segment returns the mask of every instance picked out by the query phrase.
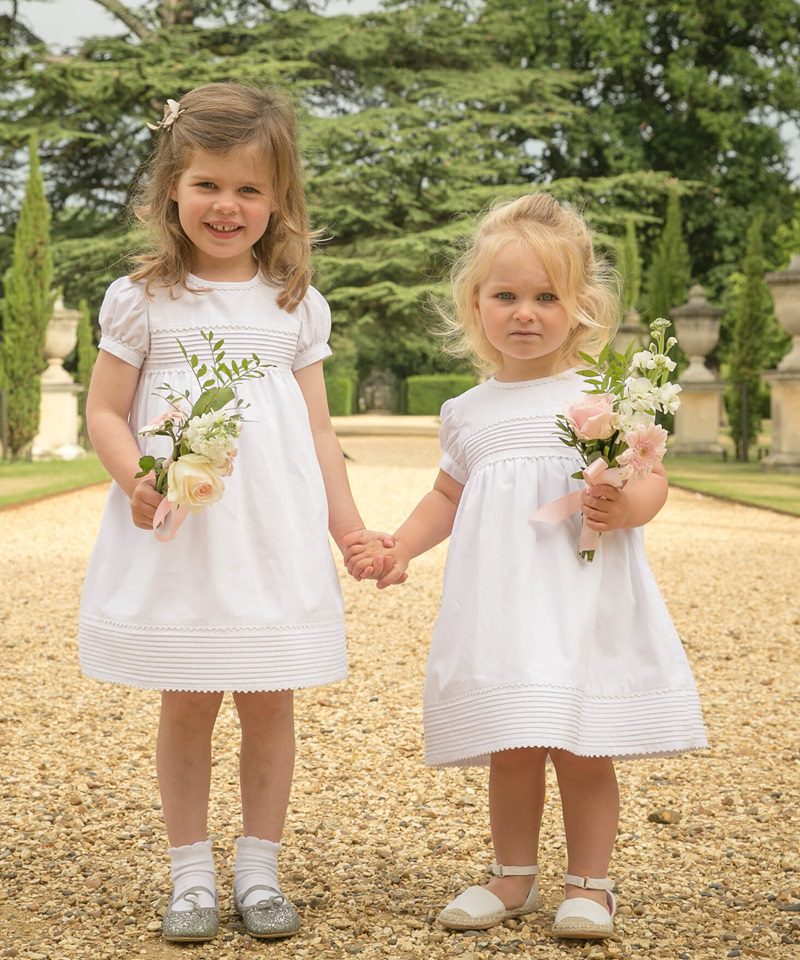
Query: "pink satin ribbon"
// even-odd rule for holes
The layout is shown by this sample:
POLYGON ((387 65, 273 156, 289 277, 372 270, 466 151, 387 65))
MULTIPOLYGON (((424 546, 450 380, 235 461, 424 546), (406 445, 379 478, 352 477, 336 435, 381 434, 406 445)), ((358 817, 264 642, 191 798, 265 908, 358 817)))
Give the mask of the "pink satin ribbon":
POLYGON ((163 542, 172 540, 185 519, 189 511, 179 506, 175 506, 164 496, 155 513, 152 524, 156 539, 163 542))
MULTIPOLYGON (((530 515, 529 521, 554 523, 565 519, 580 509, 583 491, 578 490, 559 498, 540 508, 530 515)), ((588 486, 607 484, 620 489, 624 483, 618 468, 609 468, 607 462, 602 458, 597 458, 582 472, 588 486)), ((600 532, 587 527, 584 519, 578 545, 578 552, 595 551, 599 543, 600 532)))

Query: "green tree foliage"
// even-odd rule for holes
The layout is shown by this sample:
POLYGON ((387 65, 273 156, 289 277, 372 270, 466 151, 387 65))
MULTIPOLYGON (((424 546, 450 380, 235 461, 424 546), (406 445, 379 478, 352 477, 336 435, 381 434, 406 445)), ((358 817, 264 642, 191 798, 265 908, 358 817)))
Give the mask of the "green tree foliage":
POLYGON ((79 318, 77 330, 77 362, 76 379, 83 389, 78 396, 78 409, 80 420, 80 434, 82 445, 88 448, 90 443, 86 426, 86 418, 85 414, 87 393, 97 353, 94 331, 89 308, 87 301, 83 298, 79 305, 79 318))
POLYGON ((618 245, 619 252, 618 263, 618 268, 622 281, 622 305, 624 313, 638 308, 641 283, 641 263, 638 246, 634 217, 627 217, 624 237, 618 245))
POLYGON ((40 375, 44 368, 44 344, 46 328, 52 312, 53 298, 51 291, 53 270, 50 240, 50 217, 38 160, 36 137, 32 135, 29 142, 29 170, 24 198, 14 234, 12 262, 4 278, 4 298, 2 302, 2 363, 7 415, 9 452, 13 460, 28 452, 38 428, 40 412, 40 375))
POLYGON ((732 437, 734 441, 737 461, 749 461, 749 450, 757 435, 761 419, 761 373, 765 360, 772 315, 772 302, 769 290, 764 281, 765 263, 763 255, 763 216, 754 217, 747 233, 747 251, 742 264, 742 274, 734 279, 738 291, 732 313, 732 337, 727 356, 729 389, 726 399, 732 437))
POLYGON ((508 57, 525 57, 531 66, 573 70, 582 78, 572 99, 592 112, 579 114, 571 129, 549 146, 549 160, 554 176, 594 177, 634 170, 661 170, 698 186, 687 205, 687 233, 695 277, 718 293, 731 264, 741 260, 750 209, 755 205, 764 212, 768 259, 772 258, 771 238, 791 207, 789 160, 779 129, 781 121, 797 119, 800 100, 800 4, 795 0, 664 0, 645 3, 615 0, 516 0, 512 8, 501 0, 487 0, 488 10, 507 8, 519 27, 508 57))
POLYGON ((680 201, 677 191, 672 190, 669 194, 663 231, 656 245, 648 272, 647 299, 647 314, 646 319, 648 323, 659 317, 669 317, 672 308, 682 305, 687 298, 691 276, 691 268, 688 251, 683 235, 680 201))
MULTIPOLYGON (((144 122, 158 118, 164 99, 208 80, 231 79, 275 84, 292 93, 300 107, 312 211, 331 236, 317 255, 317 283, 333 303, 337 337, 357 347, 356 368, 390 367, 397 376, 449 369, 430 330, 429 294, 441 289, 446 254, 455 250, 472 217, 491 200, 544 186, 584 207, 603 243, 614 247, 633 212, 646 261, 655 243, 669 175, 680 179, 694 275, 715 291, 743 251, 744 198, 766 210, 768 237, 789 211, 786 151, 776 131, 777 122, 798 115, 798 4, 793 0, 732 0, 727 5, 684 0, 637 5, 615 0, 520 0, 515 3, 408 0, 371 14, 323 17, 312 2, 272 4, 262 0, 96 0, 126 25, 126 36, 90 38, 71 54, 57 57, 21 36, 1 51, 6 81, 0 88, 0 176, 9 188, 27 130, 39 129, 55 225, 58 279, 69 302, 84 296, 96 307, 105 284, 125 270, 132 237, 125 211, 129 188, 153 144, 144 122)), ((15 204, 0 201, 0 216, 12 217, 15 204)))

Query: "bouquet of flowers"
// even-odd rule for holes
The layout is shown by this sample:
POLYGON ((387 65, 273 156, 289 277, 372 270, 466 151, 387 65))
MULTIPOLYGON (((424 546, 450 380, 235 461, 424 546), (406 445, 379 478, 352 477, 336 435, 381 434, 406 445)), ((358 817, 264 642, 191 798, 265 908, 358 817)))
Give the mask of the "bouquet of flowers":
MULTIPOLYGON (((616 353, 608 344, 597 358, 580 354, 588 369, 578 371, 590 385, 585 397, 571 404, 556 418, 563 443, 578 450, 585 467, 571 476, 597 483, 605 483, 620 487, 628 481, 648 475, 666 452, 667 431, 655 422, 657 413, 674 413, 679 407, 680 386, 669 381, 669 375, 677 366, 668 353, 677 342, 674 337, 666 337, 669 321, 659 317, 650 326, 651 341, 646 349, 635 352, 632 344, 624 354, 616 353)), ((580 492, 567 496, 535 512, 530 519, 551 522, 568 516, 580 508, 580 492)), ((599 533, 583 528, 578 554, 589 562, 594 559, 599 533)))
POLYGON ((199 397, 192 403, 189 389, 180 394, 166 382, 155 391, 170 404, 170 408, 155 421, 138 431, 141 436, 168 436, 173 444, 170 457, 141 456, 137 478, 155 472, 155 489, 165 497, 155 514, 153 525, 157 538, 163 540, 172 539, 188 512, 198 512, 221 498, 224 491, 223 477, 232 474, 237 442, 244 420, 242 412, 249 404, 236 397, 234 385, 245 380, 263 377, 266 366, 255 353, 239 361, 226 362, 223 338, 215 340, 213 332, 200 332, 209 345, 210 362, 204 362, 195 354, 189 354, 180 340, 176 340, 200 388, 199 397), (175 515, 169 529, 159 530, 174 510, 175 515))

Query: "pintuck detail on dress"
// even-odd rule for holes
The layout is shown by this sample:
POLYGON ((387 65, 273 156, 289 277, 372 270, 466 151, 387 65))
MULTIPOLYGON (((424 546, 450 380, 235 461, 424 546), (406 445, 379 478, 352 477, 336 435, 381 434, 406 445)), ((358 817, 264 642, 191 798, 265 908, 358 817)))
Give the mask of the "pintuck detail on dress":
MULTIPOLYGON (((113 482, 84 585, 79 626, 80 659, 83 672, 99 679, 158 689, 255 691, 299 688, 340 680, 347 672, 342 599, 328 537, 327 503, 304 400, 294 372, 329 355, 330 313, 325 299, 312 287, 293 314, 277 306, 277 290, 260 277, 243 283, 216 283, 189 277, 189 284, 201 292, 158 290, 146 297, 143 285, 122 277, 110 286, 101 309, 101 348, 142 371, 129 420, 134 433, 167 409, 167 402, 153 392, 166 381, 179 393, 199 389, 176 340, 201 358, 209 352, 201 330, 224 338, 227 361, 256 354, 269 366, 263 378, 242 383, 237 394, 249 403, 234 468, 220 501, 188 518, 173 541, 163 542, 132 524, 128 496, 113 482)), ((161 457, 170 454, 166 437, 138 437, 141 452, 161 457)))
POLYGON ((570 475, 582 466, 576 452, 560 443, 554 418, 583 391, 584 382, 573 370, 557 376, 511 384, 488 380, 442 406, 441 468, 465 486, 453 526, 445 573, 442 602, 429 657, 424 700, 425 756, 430 765, 487 764, 491 752, 518 747, 551 747, 580 755, 625 758, 660 755, 707 746, 700 706, 688 661, 648 564, 641 528, 604 533, 593 564, 578 558, 579 516, 557 524, 533 524, 528 518, 535 509, 582 486, 570 475))

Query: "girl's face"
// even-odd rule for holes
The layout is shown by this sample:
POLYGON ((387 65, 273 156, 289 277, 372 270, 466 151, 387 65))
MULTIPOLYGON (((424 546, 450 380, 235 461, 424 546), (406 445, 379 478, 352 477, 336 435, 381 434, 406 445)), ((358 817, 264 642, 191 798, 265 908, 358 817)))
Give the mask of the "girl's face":
POLYGON ((255 146, 242 146, 224 154, 198 150, 191 155, 189 162, 173 187, 171 197, 177 204, 180 223, 193 247, 191 270, 196 276, 213 281, 240 281, 252 279, 258 267, 250 249, 266 231, 273 207, 272 184, 261 153, 255 146))
POLYGON ((560 351, 575 325, 554 292, 548 275, 540 258, 529 246, 517 241, 509 241, 498 252, 488 273, 476 292, 474 305, 489 343, 501 354, 501 365, 496 378, 503 381, 517 381, 540 378, 560 372, 564 368, 560 351))

